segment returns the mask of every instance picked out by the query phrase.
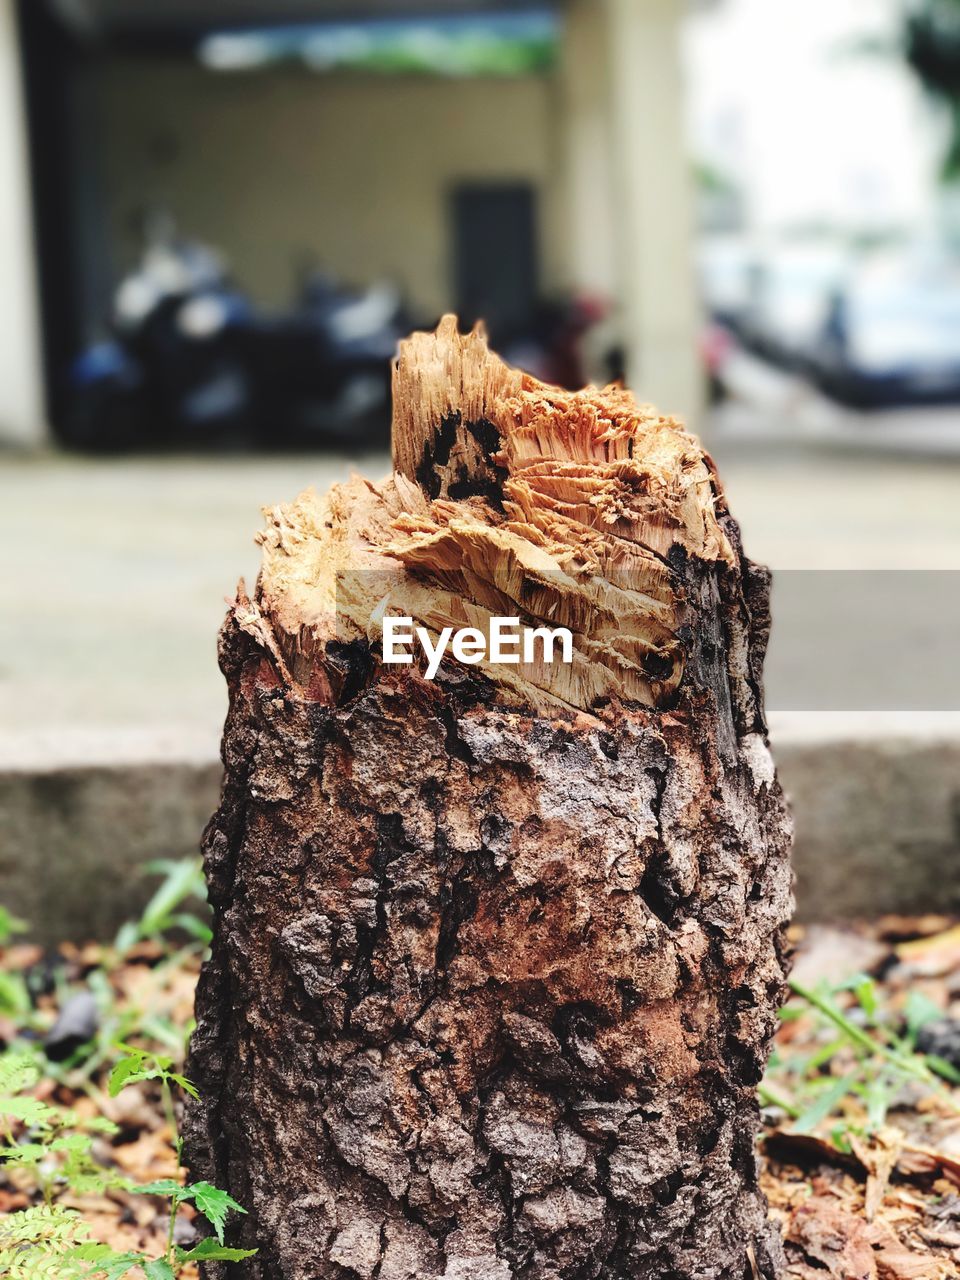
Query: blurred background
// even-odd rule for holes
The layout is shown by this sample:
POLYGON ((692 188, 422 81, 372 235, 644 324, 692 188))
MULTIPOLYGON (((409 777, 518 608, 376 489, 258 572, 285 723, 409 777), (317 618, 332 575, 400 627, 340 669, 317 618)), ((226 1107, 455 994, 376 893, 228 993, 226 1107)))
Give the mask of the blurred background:
POLYGON ((384 367, 398 334, 454 308, 466 322, 483 317, 496 346, 565 384, 626 374, 642 395, 711 429, 756 427, 789 439, 861 426, 888 440, 908 407, 918 441, 952 436, 951 416, 933 411, 960 399, 960 277, 955 252, 960 204, 960 6, 953 0, 812 0, 801 9, 773 0, 576 0, 560 3, 291 0, 268 4, 250 0, 5 0, 3 26, 4 383, 0 414, 4 442, 100 450, 381 447, 385 440, 384 367))
MULTIPOLYGON (((401 335, 455 309, 465 325, 481 317, 505 357, 568 387, 624 376, 641 398, 686 418, 715 455, 750 554, 780 570, 938 571, 920 637, 902 644, 903 665, 928 676, 918 704, 803 709, 773 701, 775 742, 812 734, 868 748, 934 736, 942 743, 936 797, 916 800, 908 838, 929 818, 924 858, 960 853, 957 759, 959 694, 937 698, 957 640, 935 605, 953 590, 960 548, 960 0, 445 0, 0 0, 0 509, 6 553, 0 632, 0 766, 30 778, 76 767, 204 766, 195 813, 209 804, 225 696, 213 637, 238 576, 255 577, 259 508, 345 476, 352 465, 375 477, 388 469, 389 360, 401 335)), ((77 820, 62 786, 31 794, 12 847, 30 852, 55 811, 77 820)), ((788 666, 812 641, 792 623, 773 632, 773 658, 788 666)), ((865 611, 849 593, 855 616, 898 613, 895 577, 865 611)), ((844 804, 886 813, 865 791, 844 804)))

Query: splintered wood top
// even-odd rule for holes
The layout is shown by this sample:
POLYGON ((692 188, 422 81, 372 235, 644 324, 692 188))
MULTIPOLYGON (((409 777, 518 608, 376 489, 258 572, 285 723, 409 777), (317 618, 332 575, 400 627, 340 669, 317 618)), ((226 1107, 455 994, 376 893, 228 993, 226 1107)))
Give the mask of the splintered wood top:
POLYGON ((462 336, 454 316, 446 316, 435 333, 416 333, 401 344, 393 379, 393 475, 377 486, 357 477, 319 497, 310 490, 293 503, 267 511, 268 525, 261 537, 265 558, 253 611, 265 620, 294 677, 307 682, 329 637, 379 639, 384 612, 411 615, 434 633, 447 626, 485 626, 491 615, 519 615, 532 623, 568 626, 576 636, 576 658, 569 666, 484 667, 484 674, 508 689, 510 698, 587 709, 612 696, 660 706, 678 686, 683 668, 677 634, 686 613, 675 570, 676 550, 705 562, 737 562, 721 521, 726 508, 712 462, 682 424, 638 403, 619 386, 570 392, 540 382, 490 353, 482 328, 462 336))

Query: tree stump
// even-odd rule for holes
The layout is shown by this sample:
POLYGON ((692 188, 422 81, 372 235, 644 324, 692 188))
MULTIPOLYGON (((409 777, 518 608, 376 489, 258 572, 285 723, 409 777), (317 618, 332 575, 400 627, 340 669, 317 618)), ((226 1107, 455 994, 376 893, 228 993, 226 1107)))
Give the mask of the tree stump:
POLYGON ((761 672, 768 627, 768 574, 746 560, 712 462, 691 435, 617 388, 565 393, 508 367, 450 318, 402 344, 394 379, 394 476, 377 486, 360 479, 269 511, 256 596, 240 591, 221 632, 221 662, 231 696, 222 749, 226 775, 220 807, 205 835, 205 862, 216 919, 211 957, 202 973, 189 1071, 203 1093, 187 1114, 188 1163, 250 1210, 233 1225, 233 1243, 260 1249, 255 1258, 207 1273, 270 1280, 604 1280, 775 1277, 780 1251, 756 1177, 756 1095, 785 979, 784 927, 791 911, 790 826, 764 735, 761 672), (399 609, 436 634, 445 626, 481 625, 493 615, 568 626, 576 639, 573 662, 466 663, 447 658, 431 681, 420 658, 405 666, 382 662, 381 619, 399 609))

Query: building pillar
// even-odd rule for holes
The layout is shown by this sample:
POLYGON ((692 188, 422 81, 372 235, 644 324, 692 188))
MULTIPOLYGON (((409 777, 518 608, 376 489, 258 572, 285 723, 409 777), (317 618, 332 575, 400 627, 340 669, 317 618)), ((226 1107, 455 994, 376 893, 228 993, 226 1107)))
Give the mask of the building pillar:
POLYGON ((614 239, 611 122, 608 63, 609 55, 606 28, 596 0, 574 0, 566 7, 560 70, 561 124, 560 152, 562 161, 566 215, 566 284, 574 290, 593 293, 615 301, 617 296, 617 275, 614 239))
POLYGON ((4 280, 0 296, 0 445, 28 446, 42 444, 46 436, 37 282, 32 222, 28 130, 22 83, 15 0, 0 0, 0 279, 4 280))
POLYGON ((679 42, 683 0, 572 0, 568 8, 562 69, 571 285, 607 293, 617 304, 617 329, 624 346, 628 381, 640 399, 652 402, 663 412, 680 414, 697 426, 703 406, 703 379, 699 355, 700 316, 695 283, 691 168, 685 140, 679 42))

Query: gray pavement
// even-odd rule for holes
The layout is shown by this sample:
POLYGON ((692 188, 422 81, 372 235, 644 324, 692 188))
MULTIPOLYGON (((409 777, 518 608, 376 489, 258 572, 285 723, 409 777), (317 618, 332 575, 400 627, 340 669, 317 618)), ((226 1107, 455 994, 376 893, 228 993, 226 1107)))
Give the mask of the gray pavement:
MULTIPOLYGON (((105 734, 137 756, 144 741, 171 757, 212 752, 224 714, 225 696, 215 657, 215 637, 229 595, 240 576, 255 578, 258 555, 252 537, 260 522, 259 508, 346 476, 352 466, 374 477, 387 471, 384 455, 357 460, 325 455, 287 457, 84 459, 53 455, 0 458, 0 528, 6 550, 0 630, 0 753, 97 753, 105 734)), ((709 438, 750 555, 777 568, 960 568, 960 460, 896 458, 836 449, 781 447, 730 432, 709 438)))
MULTIPOLYGON (((223 717, 226 702, 216 662, 216 633, 239 576, 254 580, 259 557, 252 537, 261 524, 260 507, 292 497, 311 483, 322 487, 349 474, 351 463, 342 457, 278 458, 147 458, 94 460, 53 456, 0 459, 0 525, 7 550, 0 634, 0 715, 5 730, 69 738, 82 728, 169 731, 179 738, 184 730, 213 741, 223 717)), ((374 474, 384 470, 386 457, 361 463, 374 474)))

